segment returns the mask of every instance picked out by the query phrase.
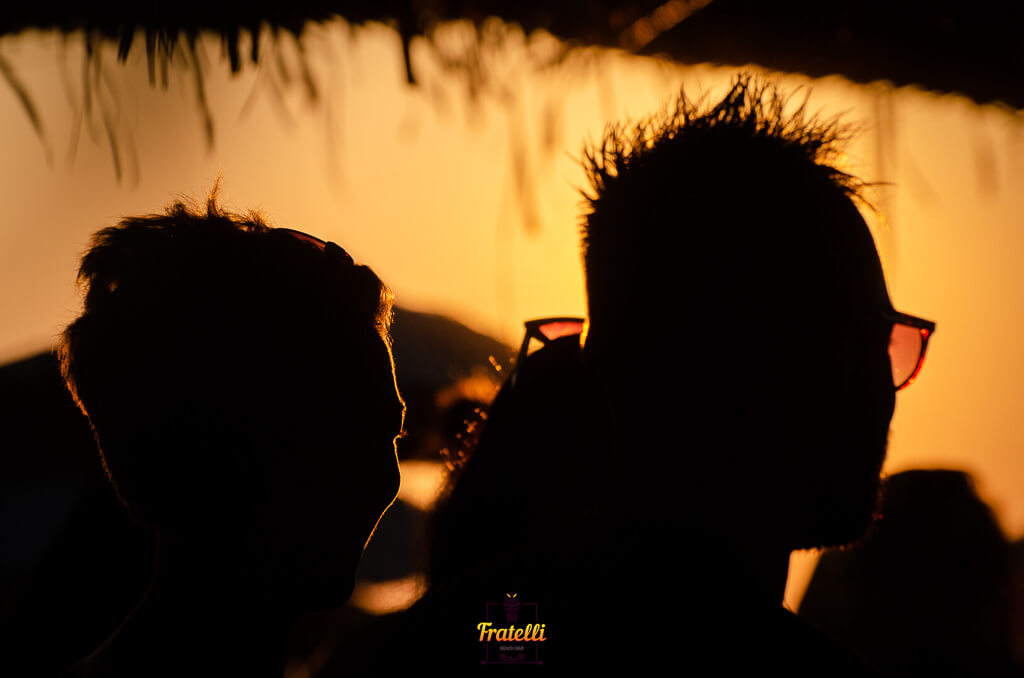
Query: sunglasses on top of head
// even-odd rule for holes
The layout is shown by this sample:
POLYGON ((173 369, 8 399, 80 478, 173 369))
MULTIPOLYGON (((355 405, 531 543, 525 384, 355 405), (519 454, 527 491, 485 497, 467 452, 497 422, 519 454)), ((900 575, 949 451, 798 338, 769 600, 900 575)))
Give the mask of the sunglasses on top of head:
POLYGON ((517 356, 513 370, 509 377, 510 385, 514 386, 516 382, 520 368, 528 355, 531 342, 535 340, 545 345, 556 339, 567 336, 582 336, 585 325, 585 319, 578 317, 549 317, 525 322, 525 335, 517 356))

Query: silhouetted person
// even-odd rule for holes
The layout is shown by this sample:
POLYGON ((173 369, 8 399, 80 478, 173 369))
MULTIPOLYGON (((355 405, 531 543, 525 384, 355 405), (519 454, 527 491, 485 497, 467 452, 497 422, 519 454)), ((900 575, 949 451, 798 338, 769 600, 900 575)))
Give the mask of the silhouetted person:
POLYGON ((609 452, 600 425, 606 412, 581 364, 579 334, 556 338, 525 359, 499 393, 479 425, 484 427, 477 443, 468 450, 468 460, 452 476, 437 510, 431 545, 430 578, 432 586, 445 586, 471 572, 486 569, 491 576, 517 577, 547 560, 563 539, 597 511, 603 498, 601 490, 609 481, 609 452), (496 523, 495 516, 503 516, 504 529, 496 523))
POLYGON ((894 312, 871 233, 855 205, 862 182, 835 166, 844 128, 806 115, 803 106, 787 114, 784 98, 773 88, 741 75, 718 104, 702 107, 681 96, 673 112, 630 127, 614 127, 584 158, 592 189, 582 231, 589 323, 583 360, 603 381, 612 411, 617 497, 607 530, 614 534, 620 561, 609 572, 621 582, 631 581, 629 617, 649 620, 630 637, 637 643, 685 643, 685 664, 724 673, 768 667, 831 671, 858 670, 854 662, 781 608, 791 551, 845 544, 861 537, 873 517, 896 391, 916 375, 933 323, 894 312), (692 623, 684 641, 670 621, 680 614, 679 600, 692 623))
MULTIPOLYGON (((540 618, 556 631, 556 641, 540 649, 539 658, 557 671, 585 667, 592 661, 565 643, 571 624, 585 624, 577 615, 578 580, 563 588, 566 577, 577 577, 581 568, 601 566, 588 560, 598 543, 587 545, 588 523, 597 518, 614 470, 609 464, 611 452, 603 424, 607 422, 607 410, 581 360, 579 329, 574 334, 546 339, 544 347, 528 356, 525 351, 483 417, 471 418, 464 434, 466 456, 451 475, 436 510, 430 545, 429 589, 413 608, 386 621, 387 629, 342 649, 344 666, 330 667, 322 675, 393 675, 428 668, 453 676, 478 671, 484 653, 476 629, 485 607, 515 593, 528 609, 517 622, 520 629, 530 622, 531 605, 538 605, 540 618)), ((611 582, 604 581, 584 595, 601 598, 611 582)), ((500 672, 500 667, 491 665, 486 670, 500 672)))
POLYGON ((380 653, 382 666, 438 666, 450 674, 472 671, 482 655, 473 625, 481 621, 484 605, 514 591, 543 611, 549 637, 542 651, 550 670, 629 674, 671 666, 699 675, 759 675, 769 669, 832 675, 863 674, 865 666, 781 607, 790 553, 793 549, 849 543, 863 534, 873 515, 895 392, 916 374, 932 323, 894 312, 870 232, 853 203, 861 182, 829 165, 843 130, 838 125, 805 119, 802 110, 784 116, 780 94, 742 77, 719 103, 702 109, 681 97, 675 112, 632 128, 614 127, 585 160, 594 188, 583 230, 590 328, 581 355, 578 337, 559 338, 518 365, 518 380, 507 382, 488 417, 478 446, 440 514, 432 554, 432 587, 380 653))
POLYGON ((933 675, 988 676, 1018 675, 1010 656, 1010 620, 1009 547, 990 508, 977 496, 966 473, 942 470, 914 470, 893 475, 884 482, 880 519, 873 525, 868 537, 853 547, 823 554, 799 608, 799 615, 853 651, 886 676, 933 675))
POLYGON ((281 675, 285 636, 295 615, 342 605, 351 593, 356 565, 377 521, 396 496, 400 476, 393 442, 401 429, 405 409, 396 389, 388 335, 392 296, 370 268, 356 265, 343 249, 294 230, 269 228, 257 215, 237 216, 218 209, 213 195, 202 214, 176 202, 162 215, 129 218, 96 234, 78 272, 85 291, 85 312, 67 328, 62 349, 66 381, 91 423, 109 479, 134 519, 158 531, 158 554, 153 580, 145 599, 105 644, 69 674, 75 676, 281 675))

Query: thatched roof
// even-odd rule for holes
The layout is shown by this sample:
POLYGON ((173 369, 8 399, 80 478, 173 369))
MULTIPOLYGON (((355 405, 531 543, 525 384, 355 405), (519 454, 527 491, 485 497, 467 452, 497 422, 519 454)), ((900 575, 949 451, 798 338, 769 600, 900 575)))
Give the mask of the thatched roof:
POLYGON ((815 76, 838 73, 856 82, 887 80, 899 85, 915 84, 939 92, 961 92, 979 103, 999 101, 1019 109, 1024 106, 1024 34, 1021 30, 1023 9, 1014 4, 983 0, 971 2, 862 0, 858 2, 809 2, 798 0, 683 0, 659 1, 517 0, 297 0, 273 3, 259 0, 216 2, 193 0, 147 3, 107 0, 84 3, 60 0, 40 4, 22 3, 7 7, 0 19, 0 36, 35 28, 70 32, 83 31, 93 38, 117 42, 122 59, 135 49, 145 49, 154 63, 160 55, 194 42, 200 31, 215 31, 225 40, 232 70, 238 70, 244 58, 260 59, 260 27, 300 35, 306 22, 322 22, 339 16, 354 26, 378 21, 394 25, 402 36, 407 62, 409 41, 416 36, 431 38, 438 24, 464 18, 480 26, 491 16, 521 26, 527 33, 542 29, 573 45, 619 48, 644 53, 661 52, 682 63, 705 62, 734 65, 751 64, 815 76), (242 54, 239 47, 243 36, 250 35, 248 54, 242 54))
MULTIPOLYGON (((545 32, 561 40, 556 50, 539 50, 534 65, 549 69, 576 55, 588 58, 578 48, 609 48, 636 54, 658 54, 682 64, 752 65, 816 77, 836 74, 858 83, 886 81, 896 86, 914 85, 939 93, 961 93, 978 104, 996 103, 1016 110, 1024 108, 1024 7, 985 0, 971 2, 862 0, 858 2, 809 2, 805 0, 597 0, 460 0, 300 0, 272 3, 261 0, 198 1, 138 3, 121 0, 97 0, 87 4, 57 0, 45 4, 19 3, 0 12, 0 38, 32 29, 55 30, 68 36, 83 35, 86 54, 98 68, 83 69, 80 107, 85 116, 100 118, 113 156, 115 172, 120 179, 125 155, 103 101, 92 94, 100 89, 100 48, 116 46, 120 60, 141 49, 148 57, 150 83, 167 86, 170 65, 190 71, 208 144, 214 144, 214 124, 207 102, 204 67, 240 69, 247 60, 262 64, 274 50, 264 49, 266 42, 289 36, 297 47, 298 71, 292 72, 277 58, 283 81, 272 84, 275 92, 297 83, 313 101, 319 95, 300 39, 306 26, 341 18, 354 28, 376 21, 393 26, 399 32, 409 83, 416 83, 409 45, 414 38, 424 38, 444 70, 463 83, 470 100, 487 91, 507 98, 508 92, 500 76, 487 72, 487 51, 503 50, 503 36, 518 28, 528 35, 545 32), (439 43, 440 29, 458 19, 476 26, 476 37, 454 50, 439 43), (199 35, 219 34, 228 56, 227 65, 204 66, 199 35)), ((41 139, 46 137, 27 85, 0 54, 0 76, 12 88, 41 139)), ((517 186, 525 180, 524 168, 516 167, 517 186)), ((531 202, 519 185, 520 199, 531 202)))
POLYGON ((804 73, 812 78, 836 74, 858 83, 885 80, 897 86, 916 85, 935 92, 964 94, 978 104, 1001 102, 1018 109, 1024 106, 1024 8, 1020 4, 981 0, 967 2, 904 0, 861 0, 857 2, 809 2, 794 0, 718 0, 645 46, 645 52, 662 52, 682 63, 709 62, 734 65, 753 63, 775 70, 804 73))

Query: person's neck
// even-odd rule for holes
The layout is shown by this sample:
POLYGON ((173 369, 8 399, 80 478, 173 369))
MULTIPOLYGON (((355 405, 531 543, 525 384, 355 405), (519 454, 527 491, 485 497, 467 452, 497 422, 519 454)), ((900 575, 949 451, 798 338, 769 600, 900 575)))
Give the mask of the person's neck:
POLYGON ((253 676, 280 676, 283 672, 285 642, 293 618, 271 599, 245 552, 215 539, 184 540, 162 532, 159 537, 156 567, 151 585, 143 600, 98 654, 104 665, 111 666, 113 675, 184 675, 188 673, 220 673, 253 676))
POLYGON ((769 520, 767 524, 756 508, 738 503, 726 509, 720 508, 715 515, 702 517, 699 523, 685 526, 700 549, 708 554, 707 563, 710 575, 721 579, 726 591, 735 592, 736 596, 760 604, 782 606, 787 580, 791 550, 781 535, 777 534, 769 520), (733 583, 728 586, 727 579, 733 583))
POLYGON ((699 581, 706 591, 717 599, 726 598, 737 604, 765 606, 781 606, 784 598, 791 550, 764 538, 739 538, 732 536, 738 533, 727 524, 702 522, 690 524, 685 517, 678 514, 669 518, 675 524, 663 526, 648 523, 650 544, 661 544, 663 548, 679 553, 676 541, 683 545, 682 557, 668 557, 667 562, 675 561, 677 570, 683 570, 691 581, 699 581), (670 544, 665 541, 665 535, 678 535, 670 544))

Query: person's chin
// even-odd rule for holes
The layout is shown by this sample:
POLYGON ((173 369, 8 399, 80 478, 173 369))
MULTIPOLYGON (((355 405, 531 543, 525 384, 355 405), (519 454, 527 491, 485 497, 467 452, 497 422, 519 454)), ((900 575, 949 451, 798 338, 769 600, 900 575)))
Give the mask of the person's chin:
POLYGON ((881 476, 881 459, 877 464, 854 471, 849 471, 841 476, 834 478, 832 483, 822 483, 813 506, 807 507, 806 532, 798 537, 799 549, 840 547, 850 545, 862 539, 868 532, 878 514, 880 498, 881 476))
POLYGON ((861 540, 868 533, 876 515, 874 508, 869 508, 862 506, 860 511, 851 510, 843 513, 833 513, 822 517, 827 518, 811 528, 798 548, 804 549, 815 548, 832 548, 849 546, 861 540))

